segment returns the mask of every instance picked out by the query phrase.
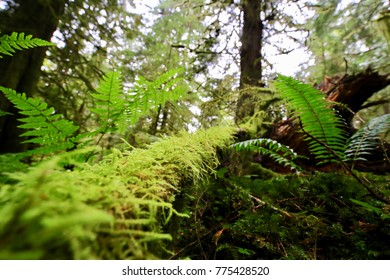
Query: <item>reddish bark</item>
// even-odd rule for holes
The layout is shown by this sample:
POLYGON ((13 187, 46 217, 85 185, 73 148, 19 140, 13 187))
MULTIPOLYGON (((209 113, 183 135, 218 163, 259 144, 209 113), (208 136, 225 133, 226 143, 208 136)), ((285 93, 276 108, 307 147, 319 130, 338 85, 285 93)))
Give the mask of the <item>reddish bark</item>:
POLYGON ((327 94, 327 100, 340 103, 347 105, 350 110, 341 110, 340 112, 343 118, 349 123, 353 119, 353 114, 359 111, 363 105, 373 94, 390 85, 390 75, 382 75, 369 68, 367 70, 358 74, 354 75, 335 76, 331 78, 326 77, 319 87, 320 90, 327 94))

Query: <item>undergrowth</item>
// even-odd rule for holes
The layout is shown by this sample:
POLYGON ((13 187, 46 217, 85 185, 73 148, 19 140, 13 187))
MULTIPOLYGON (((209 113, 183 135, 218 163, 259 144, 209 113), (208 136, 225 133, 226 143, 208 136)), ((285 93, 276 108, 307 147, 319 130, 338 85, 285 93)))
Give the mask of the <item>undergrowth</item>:
MULTIPOLYGON (((270 179, 258 178, 238 177, 223 170, 218 178, 205 185, 198 191, 187 196, 187 206, 193 213, 190 219, 182 220, 179 228, 176 232, 176 239, 173 246, 176 253, 173 258, 188 257, 192 259, 385 259, 390 258, 390 247, 388 243, 390 228, 388 217, 389 209, 382 203, 366 196, 364 191, 349 175, 318 173, 307 176, 276 176, 270 179), (379 213, 355 203, 354 198, 364 202, 368 205, 375 206, 379 213)), ((382 176, 370 176, 371 180, 381 187, 381 191, 389 193, 388 186, 390 181, 382 176)))

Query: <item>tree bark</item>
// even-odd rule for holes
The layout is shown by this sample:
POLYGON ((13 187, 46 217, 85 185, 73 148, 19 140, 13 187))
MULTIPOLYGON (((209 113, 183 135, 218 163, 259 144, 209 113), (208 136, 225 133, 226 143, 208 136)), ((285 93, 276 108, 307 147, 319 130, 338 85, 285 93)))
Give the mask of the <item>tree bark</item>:
POLYGON ((349 110, 339 108, 339 113, 346 121, 349 124, 355 113, 359 111, 367 100, 374 94, 390 84, 390 75, 382 75, 369 68, 366 71, 353 75, 336 76, 332 78, 325 78, 323 83, 319 84, 319 89, 327 95, 327 100, 330 101, 344 104, 348 106, 349 110))
POLYGON ((243 25, 241 41, 240 58, 240 68, 241 72, 240 81, 240 86, 241 92, 238 100, 236 112, 236 122, 238 123, 244 120, 248 116, 252 116, 254 113, 254 107, 251 94, 248 91, 242 90, 249 86, 261 86, 262 70, 261 56, 263 33, 263 24, 260 16, 262 1, 258 0, 244 0, 242 4, 243 18, 243 25))
MULTIPOLYGON (((34 37, 44 39, 49 41, 57 27, 60 17, 63 13, 65 8, 66 0, 50 0, 46 1, 30 0, 16 0, 16 5, 7 10, 0 13, 0 30, 2 34, 10 34, 13 32, 23 32, 27 35, 33 35, 34 37)), ((5 57, 0 60, 0 85, 11 88, 20 93, 25 92, 29 97, 34 94, 40 74, 40 70, 45 56, 46 48, 40 48, 28 50, 18 51, 11 57, 5 57)), ((19 136, 23 131, 16 126, 20 124, 17 120, 20 116, 15 108, 7 101, 2 93, 0 95, 0 109, 14 114, 0 118, 0 153, 19 152, 23 151, 28 147, 20 142, 24 141, 19 136)))

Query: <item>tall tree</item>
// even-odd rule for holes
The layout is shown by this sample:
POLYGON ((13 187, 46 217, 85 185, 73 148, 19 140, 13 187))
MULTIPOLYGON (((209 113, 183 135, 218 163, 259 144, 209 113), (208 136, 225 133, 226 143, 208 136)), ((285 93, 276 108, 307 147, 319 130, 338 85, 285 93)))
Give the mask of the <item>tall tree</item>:
MULTIPOLYGON (((270 57, 275 55, 288 54, 297 48, 303 45, 304 39, 307 35, 307 31, 303 25, 303 19, 307 17, 308 7, 306 1, 297 1, 289 0, 285 1, 271 0, 244 0, 238 2, 242 14, 241 35, 240 40, 241 44, 240 53, 240 92, 237 104, 235 119, 237 123, 245 122, 255 114, 257 101, 262 98, 258 94, 254 87, 260 87, 265 85, 263 78, 273 78, 276 74, 269 74, 274 72, 270 57)), ((286 64, 285 67, 291 67, 286 64)))
MULTIPOLYGON (((244 0, 241 5, 243 14, 243 24, 241 40, 240 61, 240 89, 242 90, 249 86, 260 86, 262 77, 262 59, 263 29, 263 24, 260 16, 262 1, 256 0, 244 0)), ((254 106, 252 105, 251 94, 244 90, 240 95, 237 105, 236 121, 240 121, 244 119, 245 116, 252 116, 254 113, 254 106)))

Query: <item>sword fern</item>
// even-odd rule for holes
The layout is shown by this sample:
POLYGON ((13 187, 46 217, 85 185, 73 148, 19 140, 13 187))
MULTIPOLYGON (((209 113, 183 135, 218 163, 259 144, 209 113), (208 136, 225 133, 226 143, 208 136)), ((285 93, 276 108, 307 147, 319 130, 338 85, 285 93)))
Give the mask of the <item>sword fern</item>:
POLYGON ((321 163, 337 160, 343 157, 347 138, 343 128, 345 125, 343 121, 330 106, 321 92, 308 85, 298 81, 290 77, 280 75, 276 81, 275 86, 279 94, 286 100, 288 105, 292 110, 294 116, 300 120, 305 136, 304 140, 308 142, 309 149, 316 159, 321 163))
POLYGON ((383 137, 390 129, 390 114, 386 114, 379 117, 373 119, 368 122, 366 126, 357 131, 349 140, 345 153, 345 160, 353 162, 352 168, 356 161, 367 161, 366 156, 371 154, 377 147, 383 143, 383 137))
POLYGON ((274 140, 266 138, 261 138, 257 139, 253 139, 240 142, 232 145, 237 151, 241 151, 245 150, 258 152, 264 155, 268 155, 271 158, 276 162, 293 170, 298 171, 302 169, 293 161, 299 157, 292 149, 287 146, 280 143, 274 140))

